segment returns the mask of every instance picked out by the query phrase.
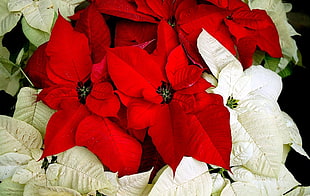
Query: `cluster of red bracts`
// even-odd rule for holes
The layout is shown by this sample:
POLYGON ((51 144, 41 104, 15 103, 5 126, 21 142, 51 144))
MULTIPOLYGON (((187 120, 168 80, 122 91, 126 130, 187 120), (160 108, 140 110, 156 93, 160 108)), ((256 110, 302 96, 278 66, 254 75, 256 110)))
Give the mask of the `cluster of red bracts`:
POLYGON ((36 87, 43 89, 37 97, 51 108, 56 110, 48 123, 44 140, 44 151, 42 157, 57 154, 75 146, 84 146, 97 155, 105 167, 121 176, 146 170, 152 167, 159 168, 166 163, 175 170, 183 156, 190 156, 200 161, 229 169, 229 159, 232 145, 229 121, 229 113, 223 104, 221 96, 204 91, 212 86, 200 76, 209 69, 198 52, 196 41, 200 32, 204 29, 217 39, 231 52, 237 56, 246 69, 252 64, 252 56, 257 47, 274 57, 281 57, 281 52, 277 31, 269 16, 263 10, 250 10, 248 6, 239 0, 198 1, 192 0, 92 0, 86 8, 77 12, 70 22, 59 16, 52 31, 50 41, 37 49, 28 63, 26 70, 36 87))

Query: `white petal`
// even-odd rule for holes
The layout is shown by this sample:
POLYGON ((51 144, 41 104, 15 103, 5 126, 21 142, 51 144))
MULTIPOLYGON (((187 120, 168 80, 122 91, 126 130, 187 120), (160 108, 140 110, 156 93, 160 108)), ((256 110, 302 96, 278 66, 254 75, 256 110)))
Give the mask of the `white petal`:
POLYGON ((3 155, 0 155, 0 181, 1 181, 6 178, 10 177, 13 175, 17 168, 28 163, 28 162, 33 158, 27 155, 15 153, 7 153, 3 155))
POLYGON ((184 157, 180 163, 174 175, 171 168, 167 167, 159 177, 152 189, 149 195, 152 196, 162 195, 163 196, 175 196, 182 195, 186 196, 197 195, 210 195, 212 191, 212 179, 210 173, 208 172, 208 168, 206 164, 198 161, 190 157, 184 157))
POLYGON ((282 80, 280 76, 274 72, 261 66, 251 66, 251 67, 245 70, 244 73, 247 76, 251 78, 250 83, 251 81, 251 94, 260 95, 268 99, 273 99, 271 100, 277 101, 282 89, 282 80))
POLYGON ((144 190, 148 184, 148 183, 152 170, 149 171, 132 175, 124 176, 119 179, 120 187, 118 190, 117 195, 122 196, 122 195, 133 196, 141 195, 144 190))
POLYGON ((241 66, 240 62, 219 42, 205 30, 203 29, 199 36, 198 37, 197 41, 197 45, 199 52, 206 63, 210 69, 213 75, 217 78, 219 78, 219 74, 224 67, 232 62, 238 63, 241 66))

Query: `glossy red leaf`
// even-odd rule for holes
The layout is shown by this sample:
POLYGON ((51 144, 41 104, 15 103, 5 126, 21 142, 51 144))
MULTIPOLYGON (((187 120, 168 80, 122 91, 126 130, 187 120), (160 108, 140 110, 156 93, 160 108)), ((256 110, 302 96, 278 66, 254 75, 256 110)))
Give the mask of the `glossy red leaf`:
POLYGON ((53 114, 48 123, 44 140, 44 150, 41 158, 59 153, 69 149, 75 146, 75 136, 76 130, 79 124, 85 117, 89 115, 88 111, 84 105, 71 103, 67 105, 63 105, 64 109, 60 110, 53 114))
POLYGON ((108 167, 112 172, 118 172, 119 176, 128 175, 132 174, 137 173, 140 163, 141 156, 142 150, 140 143, 127 134, 122 130, 115 124, 106 118, 102 118, 95 116, 89 116, 82 121, 79 126, 76 135, 76 144, 82 146, 86 147, 95 154, 97 155, 104 165, 108 167))
POLYGON ((102 60, 106 53, 106 48, 110 47, 111 41, 111 37, 109 28, 105 21, 103 17, 92 3, 81 13, 79 20, 78 19, 76 23, 75 30, 79 32, 84 33, 87 37, 88 38, 91 51, 91 54, 93 63, 98 63, 102 60))
POLYGON ((84 34, 74 31, 70 23, 61 16, 59 16, 52 31, 50 40, 48 43, 46 50, 47 55, 49 58, 49 63, 47 66, 47 74, 50 80, 57 84, 64 84, 81 81, 85 82, 88 78, 90 74, 92 66, 90 55, 90 50, 88 44, 88 39, 84 34))
POLYGON ((38 47, 28 61, 26 66, 24 70, 27 75, 36 88, 45 88, 50 86, 54 84, 53 83, 47 76, 46 68, 48 61, 48 57, 46 54, 46 49, 47 43, 45 43, 38 47))

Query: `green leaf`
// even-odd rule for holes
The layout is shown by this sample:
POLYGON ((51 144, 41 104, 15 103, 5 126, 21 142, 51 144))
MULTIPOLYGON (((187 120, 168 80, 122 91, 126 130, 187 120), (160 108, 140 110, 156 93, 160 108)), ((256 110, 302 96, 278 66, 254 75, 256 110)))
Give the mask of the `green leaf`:
POLYGON ((30 125, 22 121, 6 116, 0 116, 0 155, 10 152, 13 152, 27 155, 32 156, 32 149, 37 149, 41 148, 42 144, 42 139, 41 135, 38 130, 37 130, 30 125))
POLYGON ((10 196, 23 196, 24 187, 25 186, 15 182, 13 182, 11 178, 8 178, 4 180, 0 183, 0 191, 1 195, 10 196))
POLYGON ((2 36, 6 33, 11 31, 17 24, 22 15, 20 12, 10 12, 8 8, 8 1, 10 0, 1 0, 0 3, 0 36, 2 36))
POLYGON ((0 36, 0 58, 10 59, 9 58, 10 54, 6 47, 5 48, 2 44, 3 36, 0 36))
POLYGON ((17 93, 20 87, 20 83, 19 82, 22 76, 20 72, 20 71, 16 65, 7 59, 0 57, 0 90, 4 90, 5 91, 9 94, 13 96, 17 93))
POLYGON ((264 60, 264 67, 273 71, 277 72, 279 71, 278 67, 280 60, 279 58, 275 58, 271 57, 270 56, 266 54, 264 60))
POLYGON ((284 78, 291 75, 293 73, 293 69, 295 66, 292 62, 290 63, 282 70, 278 73, 282 78, 284 78))
POLYGON ((16 108, 14 113, 13 118, 23 121, 31 125, 37 129, 41 134, 43 136, 45 135, 46 127, 49 120, 52 115, 55 111, 51 109, 41 101, 37 101, 37 96, 40 90, 34 89, 29 87, 25 87, 20 90, 20 91, 17 97, 16 108))

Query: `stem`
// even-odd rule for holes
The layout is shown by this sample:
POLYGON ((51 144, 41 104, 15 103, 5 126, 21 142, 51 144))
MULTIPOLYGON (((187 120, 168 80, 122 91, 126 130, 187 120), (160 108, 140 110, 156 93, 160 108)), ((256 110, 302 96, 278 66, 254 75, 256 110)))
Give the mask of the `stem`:
POLYGON ((26 74, 20 66, 19 69, 21 72, 25 77, 29 83, 32 87, 36 87, 34 85, 26 74))

